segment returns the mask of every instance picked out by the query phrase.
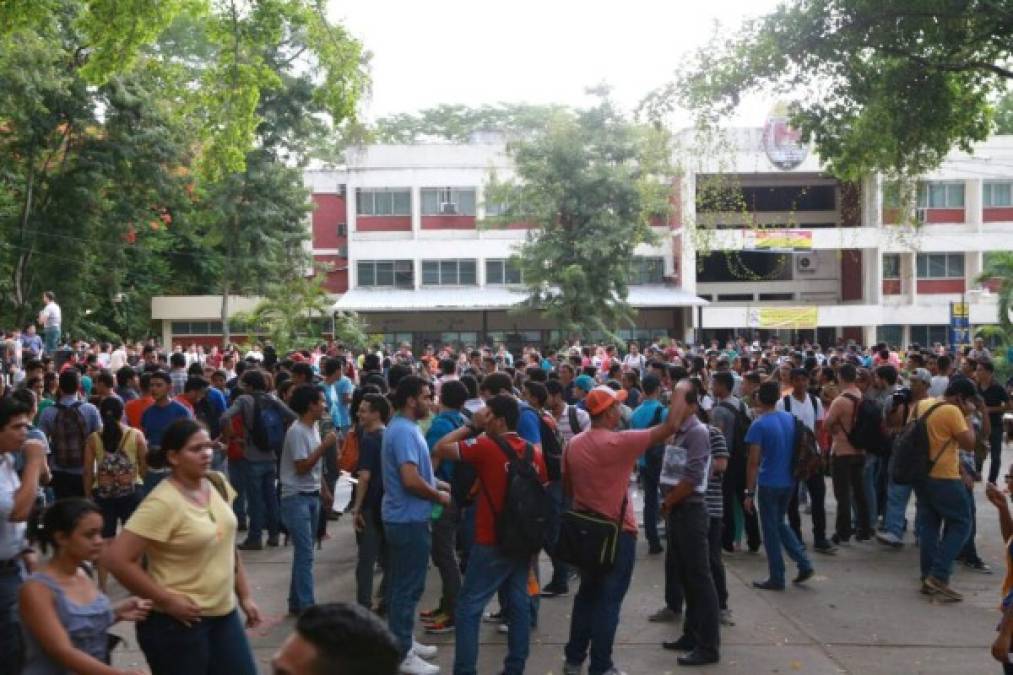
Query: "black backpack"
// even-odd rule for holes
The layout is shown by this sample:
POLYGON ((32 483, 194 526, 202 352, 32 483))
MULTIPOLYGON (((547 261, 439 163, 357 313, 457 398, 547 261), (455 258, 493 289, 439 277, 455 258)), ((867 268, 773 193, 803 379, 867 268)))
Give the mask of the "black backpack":
POLYGON ((878 456, 886 456, 889 452, 889 442, 885 426, 882 406, 876 401, 869 399, 860 399, 850 394, 843 394, 854 406, 851 431, 847 433, 848 440, 854 448, 867 451, 878 456))
POLYGON ((893 444, 890 466, 890 475, 893 482, 900 485, 913 485, 923 482, 928 476, 939 456, 930 459, 929 452, 930 445, 927 428, 927 418, 944 402, 937 402, 922 415, 908 423, 896 437, 893 444))
POLYGON ((541 446, 549 480, 554 482, 562 479, 561 465, 563 448, 563 439, 555 419, 549 414, 539 411, 539 421, 541 446))
POLYGON ((534 462, 534 447, 526 442, 523 458, 518 457, 516 452, 500 437, 491 437, 507 458, 507 469, 506 490, 501 511, 497 511, 487 491, 482 488, 494 516, 498 547, 501 553, 508 558, 519 560, 528 559, 542 549, 545 542, 552 510, 551 498, 542 483, 534 462))
POLYGON ((744 456, 746 447, 745 439, 751 423, 751 421, 745 410, 745 406, 740 401, 738 406, 733 405, 730 401, 722 401, 717 405, 732 412, 734 416, 734 423, 732 441, 731 447, 728 448, 730 455, 735 457, 744 456))

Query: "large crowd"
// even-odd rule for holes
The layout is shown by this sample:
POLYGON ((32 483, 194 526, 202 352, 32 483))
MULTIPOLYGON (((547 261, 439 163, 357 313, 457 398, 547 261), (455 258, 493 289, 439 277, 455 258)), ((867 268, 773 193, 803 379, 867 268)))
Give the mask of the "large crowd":
MULTIPOLYGON (((239 553, 287 544, 293 550, 287 609, 299 622, 272 662, 276 673, 433 674, 436 647, 418 641, 417 635, 454 633, 454 675, 477 673, 480 624, 495 623, 508 637, 503 673, 523 673, 541 604, 574 593, 568 642, 560 656, 564 674, 617 675, 612 648, 623 601, 633 576, 640 529, 629 486, 635 477, 643 493, 643 532, 648 555, 664 555, 664 603, 647 618, 676 625, 676 638, 663 644, 683 667, 719 662, 721 631, 735 624, 722 556, 738 550, 765 551, 769 573, 753 587, 776 593, 812 578, 820 556, 872 540, 893 548, 917 541, 921 564, 911 588, 944 603, 963 599, 950 582, 954 564, 988 575, 993 569, 978 553, 974 491, 980 482, 999 515, 1008 560, 1013 559, 1013 518, 1000 480, 1004 427, 1013 382, 998 382, 991 355, 982 342, 964 348, 794 344, 738 338, 725 344, 687 345, 667 338, 650 344, 568 344, 556 349, 425 345, 417 355, 408 344, 353 352, 332 341, 281 355, 269 345, 237 349, 68 341, 60 334, 60 311, 50 294, 36 326, 4 334, 0 358, 0 673, 139 673, 110 666, 114 621, 135 621, 137 641, 152 674, 257 673, 246 631, 262 619, 239 553), (355 602, 319 604, 314 585, 314 550, 342 511, 356 530, 355 602), (419 607, 430 563, 438 572, 441 599, 435 608, 419 607), (106 595, 110 574, 130 595, 114 605, 106 595), (828 524, 825 505, 828 476, 837 514, 828 524), (354 482, 353 498, 336 498, 336 484, 354 482), (548 555, 552 576, 540 578, 540 555, 548 555), (906 518, 912 494, 917 505, 914 523, 906 518), (785 552, 797 570, 786 572, 785 552)), ((1002 587, 1003 616, 992 652, 1005 667, 1013 636, 1013 570, 1008 567, 1002 587)))

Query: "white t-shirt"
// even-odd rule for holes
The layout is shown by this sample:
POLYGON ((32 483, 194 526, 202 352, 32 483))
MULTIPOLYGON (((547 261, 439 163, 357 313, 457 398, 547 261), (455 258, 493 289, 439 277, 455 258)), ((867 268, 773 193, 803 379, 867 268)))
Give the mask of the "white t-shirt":
POLYGON ((928 397, 938 398, 943 396, 949 384, 949 377, 940 375, 938 376, 932 376, 931 383, 928 392, 928 397))
POLYGON ((54 302, 49 302, 43 309, 40 316, 46 328, 59 327, 62 325, 62 315, 60 307, 54 302))
MULTIPOLYGON (((825 420, 825 413, 819 397, 815 397, 807 393, 805 401, 800 401, 792 394, 788 395, 790 412, 799 419, 811 430, 815 432, 815 426, 816 422, 825 420), (815 398, 816 405, 814 411, 813 402, 815 398)), ((780 398, 776 405, 776 410, 781 411, 785 411, 784 402, 784 398, 780 398)))
POLYGON ((114 373, 127 364, 127 355, 125 350, 121 348, 117 348, 111 354, 109 360, 109 368, 114 373))
POLYGON ((9 518, 14 508, 15 493, 22 486, 14 466, 13 457, 7 452, 0 457, 0 560, 10 560, 22 552, 27 542, 26 537, 27 526, 25 522, 11 522, 9 518))
POLYGON ((641 354, 634 355, 632 354, 627 354, 624 358, 622 363, 624 370, 632 370, 641 373, 645 367, 645 357, 641 354))
POLYGON ((564 446, 568 445, 570 441, 576 433, 572 428, 570 422, 570 409, 576 410, 576 418, 577 426, 580 432, 585 431, 590 427, 590 417, 587 411, 575 406, 565 405, 560 416, 556 418, 557 426, 563 438, 564 446))

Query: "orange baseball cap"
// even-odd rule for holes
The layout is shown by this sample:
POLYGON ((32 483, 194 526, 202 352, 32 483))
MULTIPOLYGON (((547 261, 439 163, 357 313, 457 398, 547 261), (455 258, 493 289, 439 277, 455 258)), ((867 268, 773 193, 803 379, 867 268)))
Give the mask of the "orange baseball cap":
POLYGON ((604 412, 614 404, 624 402, 627 398, 628 392, 622 389, 617 391, 603 385, 600 385, 593 388, 584 399, 587 410, 592 416, 596 416, 604 412))

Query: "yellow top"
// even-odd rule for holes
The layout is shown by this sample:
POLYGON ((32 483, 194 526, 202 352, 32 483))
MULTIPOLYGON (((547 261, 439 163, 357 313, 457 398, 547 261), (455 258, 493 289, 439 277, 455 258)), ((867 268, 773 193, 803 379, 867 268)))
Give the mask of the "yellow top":
POLYGON ((141 503, 127 522, 126 529, 150 541, 147 550, 148 573, 159 585, 188 596, 200 606, 203 616, 214 617, 227 615, 235 608, 235 538, 238 524, 230 504, 237 494, 223 477, 228 497, 227 503, 212 484, 208 507, 201 508, 191 502, 168 480, 163 480, 141 503))
MULTIPOLYGON (((933 478, 944 479, 960 479, 959 462, 959 449, 955 436, 969 429, 966 420, 959 406, 945 403, 932 412, 926 423, 929 441, 929 459, 935 461, 929 475, 933 478)), ((911 419, 916 419, 933 407, 938 401, 933 398, 927 398, 916 403, 911 412, 911 419)))

